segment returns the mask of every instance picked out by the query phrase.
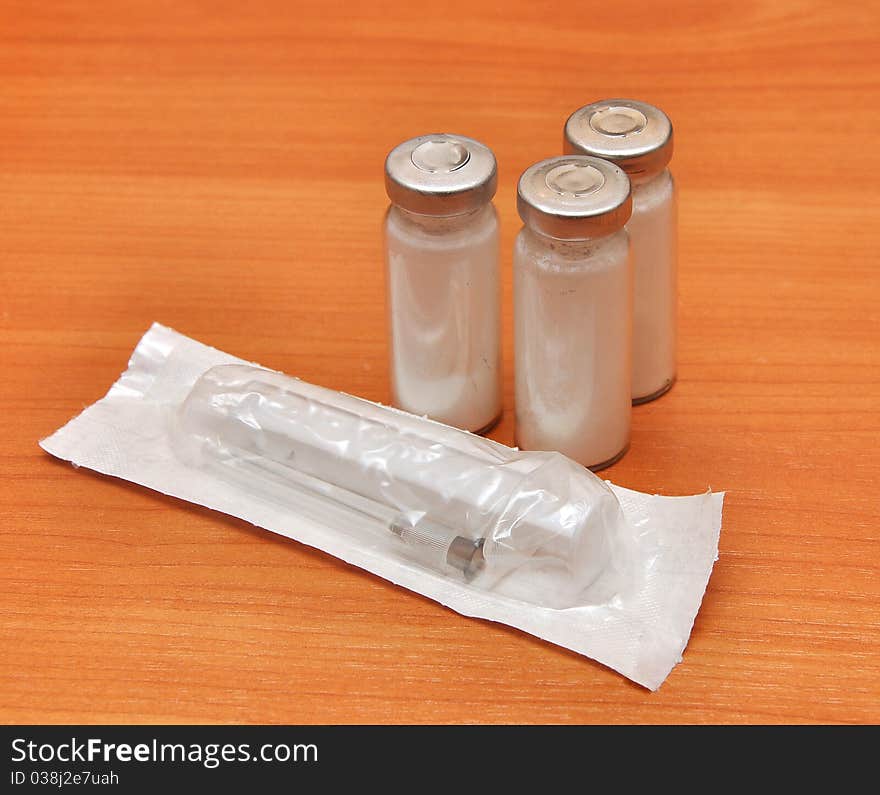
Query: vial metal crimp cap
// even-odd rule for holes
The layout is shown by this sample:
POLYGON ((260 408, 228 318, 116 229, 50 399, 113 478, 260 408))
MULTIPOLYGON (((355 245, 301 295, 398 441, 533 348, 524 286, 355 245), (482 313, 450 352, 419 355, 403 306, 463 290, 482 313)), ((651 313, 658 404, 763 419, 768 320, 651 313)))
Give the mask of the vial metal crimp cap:
POLYGON ((468 137, 444 133, 416 137, 400 144, 388 154, 385 164, 385 178, 386 192, 393 203, 411 212, 427 215, 446 216, 462 214, 479 208, 493 198, 497 188, 497 165, 492 151, 485 145, 468 137))
POLYGON ((595 156, 612 161, 634 178, 645 178, 661 172, 670 162, 673 151, 673 128, 670 120, 662 110, 647 103, 626 99, 609 99, 587 105, 574 112, 565 123, 563 148, 566 153, 595 156))
POLYGON ((524 171, 518 183, 517 208, 520 216, 525 224, 543 234, 558 239, 586 239, 608 235, 623 227, 630 217, 632 209, 630 181, 621 169, 609 161, 594 157, 575 155, 568 155, 540 161, 524 171))

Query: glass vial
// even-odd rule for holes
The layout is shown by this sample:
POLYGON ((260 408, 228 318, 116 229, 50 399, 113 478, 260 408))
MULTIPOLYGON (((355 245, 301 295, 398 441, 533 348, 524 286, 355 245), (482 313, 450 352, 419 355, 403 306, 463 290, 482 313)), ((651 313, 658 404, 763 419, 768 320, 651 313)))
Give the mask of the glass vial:
POLYGON ((631 215, 631 188, 626 174, 612 163, 594 157, 566 156, 541 161, 527 169, 519 179, 517 204, 524 226, 516 239, 514 255, 514 297, 516 413, 516 442, 524 450, 556 450, 592 469, 600 469, 617 461, 626 451, 630 439, 631 398, 632 278, 628 236, 623 227, 631 215))
POLYGON ((487 432, 499 419, 502 406, 500 328, 499 222, 492 201, 497 185, 496 161, 490 149, 475 140, 459 135, 440 134, 417 137, 401 144, 391 151, 385 162, 385 185, 391 204, 385 218, 387 297, 390 332, 390 367, 393 402, 396 407, 470 431, 487 432))
POLYGON ((663 111, 646 103, 623 99, 612 99, 590 104, 574 112, 565 123, 564 152, 596 156, 612 161, 627 173, 632 183, 633 213, 627 225, 632 244, 634 279, 633 402, 637 404, 655 399, 670 389, 676 377, 677 233, 677 206, 675 185, 667 167, 673 152, 673 130, 671 122, 663 111))

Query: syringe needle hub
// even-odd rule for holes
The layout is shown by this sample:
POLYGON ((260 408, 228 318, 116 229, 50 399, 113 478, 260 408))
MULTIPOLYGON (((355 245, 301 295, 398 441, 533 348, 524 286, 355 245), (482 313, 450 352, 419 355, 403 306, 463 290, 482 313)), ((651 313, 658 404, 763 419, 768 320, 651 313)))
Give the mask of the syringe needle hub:
POLYGON ((455 530, 441 523, 422 517, 412 522, 401 515, 389 525, 389 529, 411 548, 415 555, 425 563, 441 571, 447 566, 459 572, 469 581, 486 565, 483 555, 484 538, 474 539, 461 535, 455 530))

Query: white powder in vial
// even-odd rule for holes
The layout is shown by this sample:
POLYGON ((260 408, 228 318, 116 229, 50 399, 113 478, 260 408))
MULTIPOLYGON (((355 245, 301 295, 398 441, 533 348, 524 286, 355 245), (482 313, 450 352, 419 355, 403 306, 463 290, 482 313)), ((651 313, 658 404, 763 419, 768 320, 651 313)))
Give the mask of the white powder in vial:
POLYGON ((618 458, 629 446, 631 413, 631 333, 632 277, 627 233, 623 230, 591 241, 565 241, 546 237, 526 227, 520 232, 515 244, 514 265, 516 388, 516 443, 525 450, 556 450, 589 467, 600 468, 618 458))
POLYGON ((676 269, 677 251, 677 206, 674 183, 669 170, 665 170, 645 182, 633 181, 633 214, 627 225, 633 250, 634 292, 633 373, 632 395, 635 402, 645 401, 668 389, 674 381, 676 368, 676 315, 677 293, 676 269))
POLYGON ((390 329, 391 381, 395 406, 472 432, 487 429, 500 417, 502 403, 499 295, 499 224, 494 206, 490 203, 470 213, 448 217, 435 217, 411 213, 392 205, 385 221, 388 304, 390 329))

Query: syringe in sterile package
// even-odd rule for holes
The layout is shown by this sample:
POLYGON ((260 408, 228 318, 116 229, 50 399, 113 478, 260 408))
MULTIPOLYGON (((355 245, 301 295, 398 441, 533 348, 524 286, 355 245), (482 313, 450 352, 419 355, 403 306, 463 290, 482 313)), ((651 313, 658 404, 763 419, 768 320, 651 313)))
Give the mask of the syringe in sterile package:
POLYGON ((456 429, 259 368, 155 323, 133 351, 129 365, 106 395, 40 443, 49 453, 72 463, 220 511, 318 549, 469 616, 501 622, 600 661, 645 686, 656 689, 682 656, 717 554, 723 495, 710 493, 674 498, 641 493, 606 483, 560 454, 521 452, 456 429))
POLYGON ((174 434, 176 450, 189 464, 216 468, 242 485, 302 507, 302 501, 326 507, 328 519, 335 511, 359 519, 360 532, 392 534, 401 540, 401 553, 439 572, 488 587, 508 573, 525 566, 557 569, 558 586, 548 598, 554 607, 574 604, 609 563, 615 535, 624 519, 614 493, 594 474, 558 454, 521 452, 453 428, 261 368, 243 365, 220 365, 203 374, 177 412, 174 434))

